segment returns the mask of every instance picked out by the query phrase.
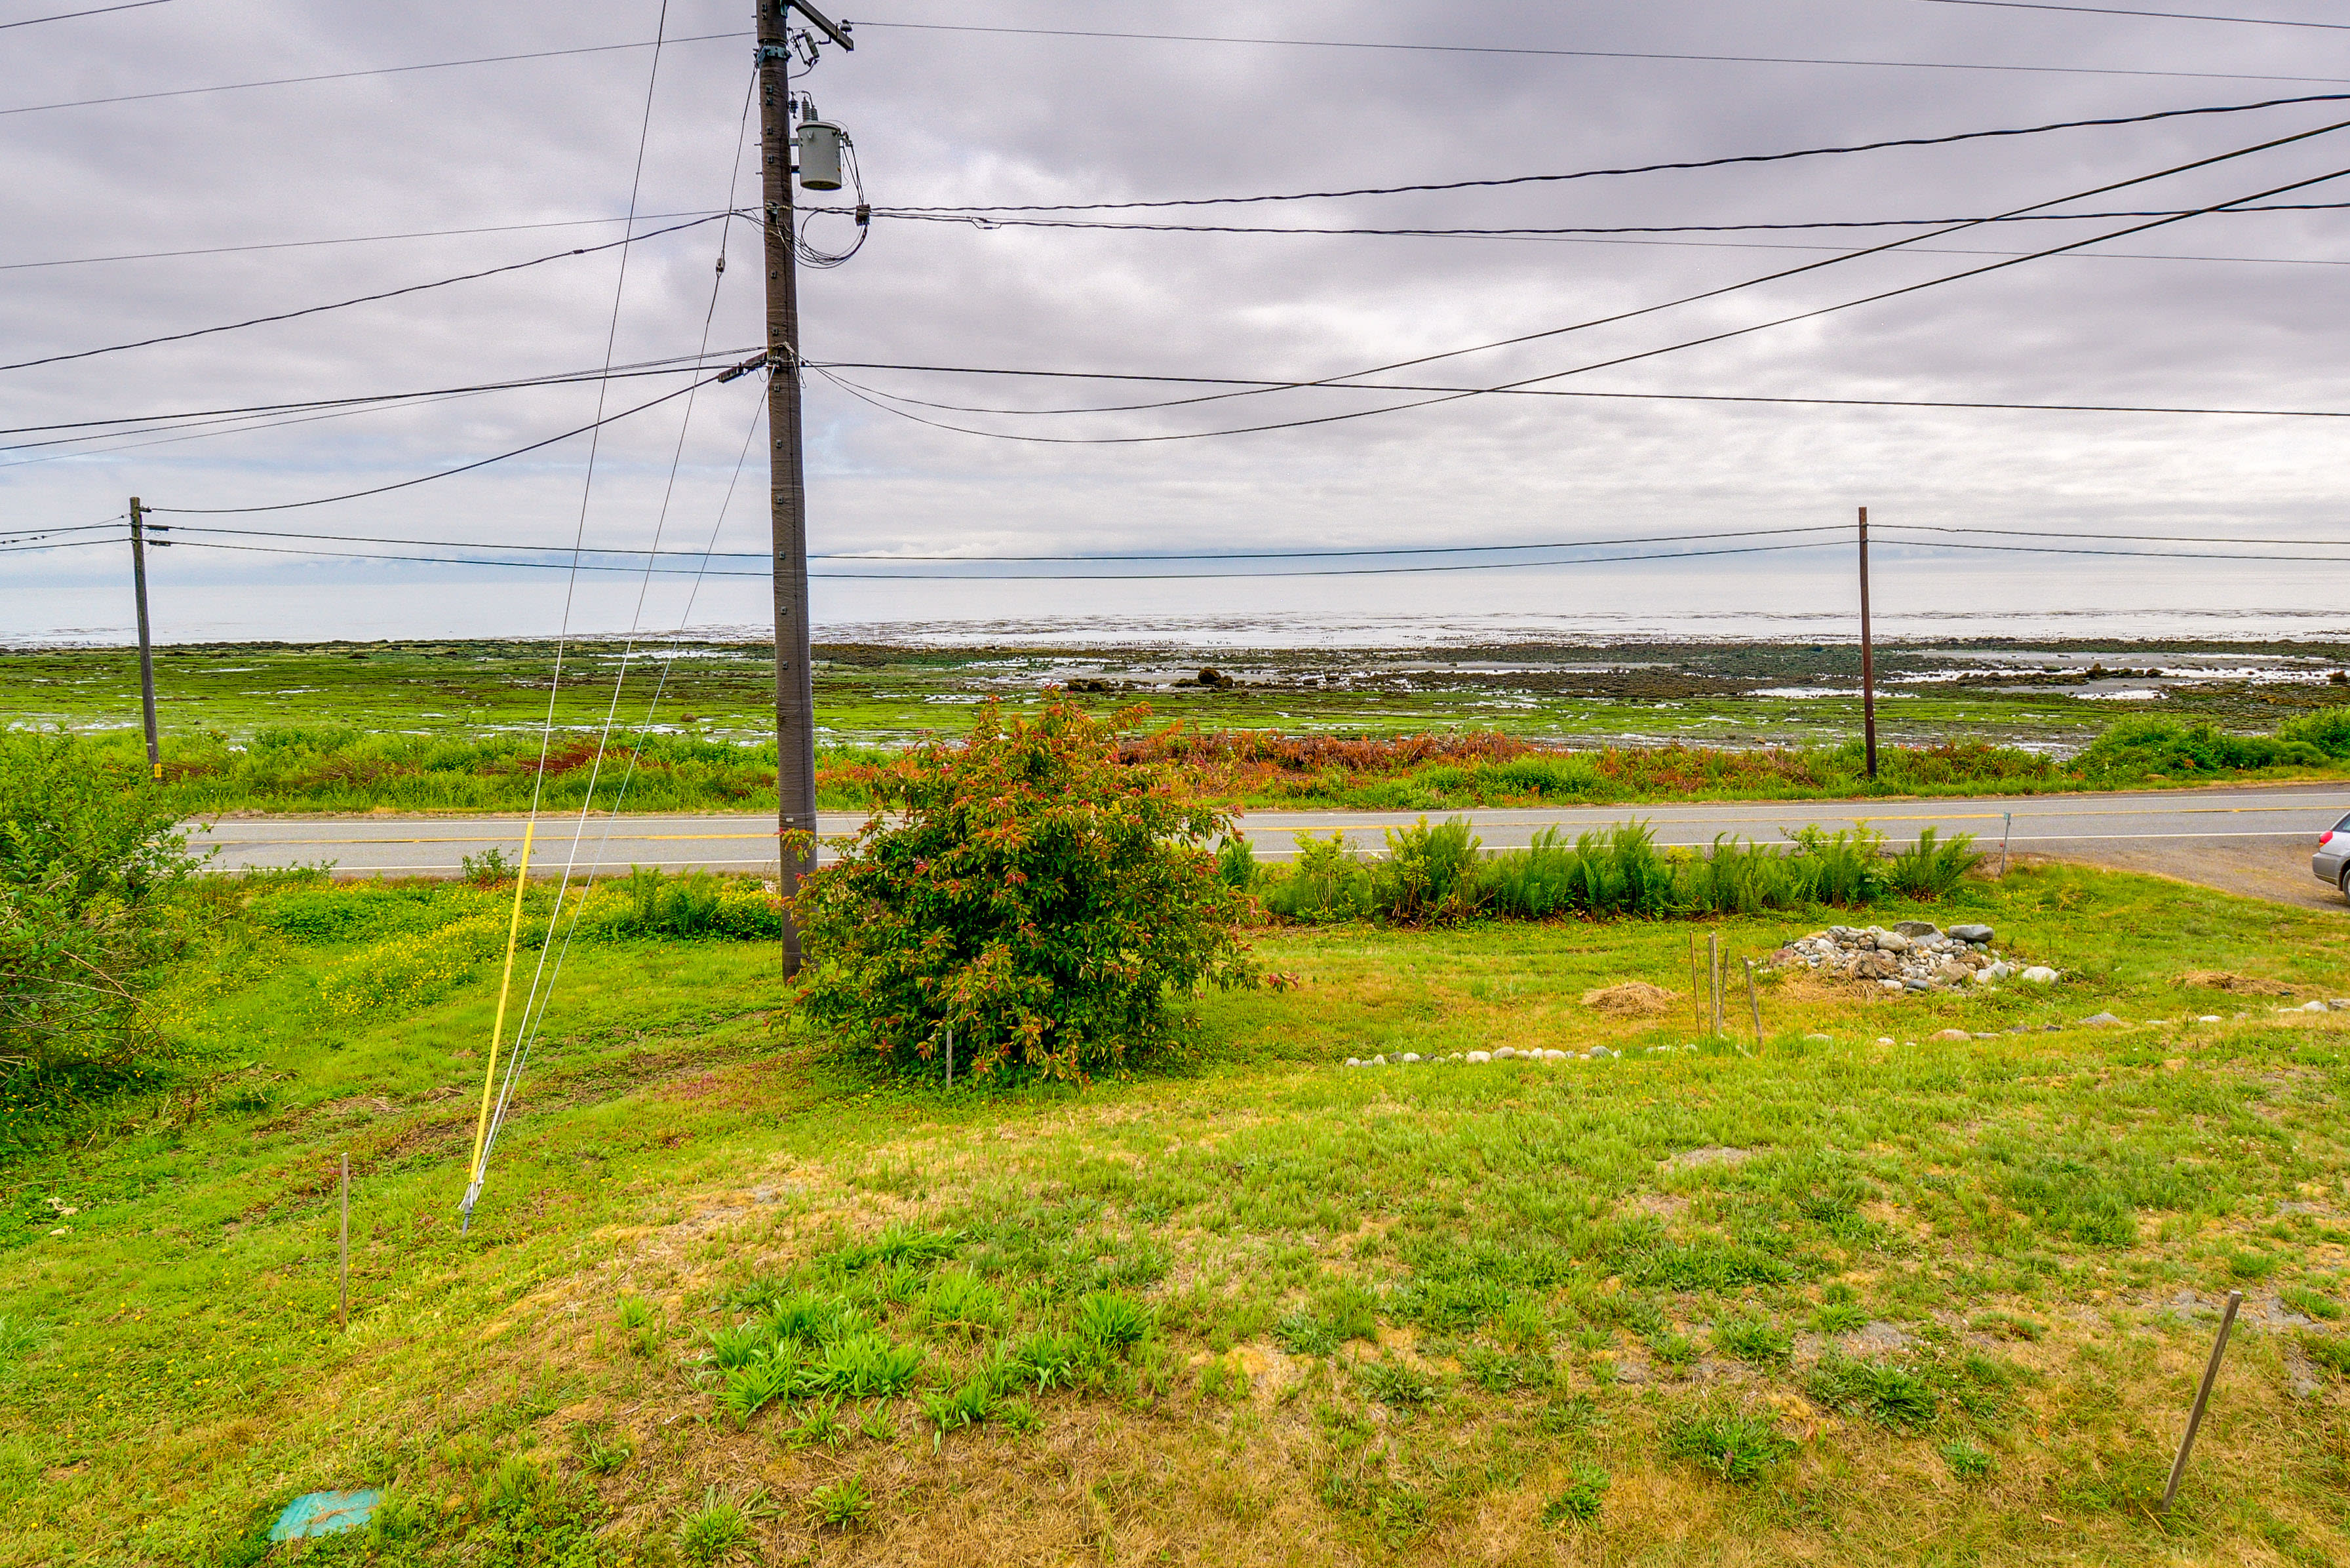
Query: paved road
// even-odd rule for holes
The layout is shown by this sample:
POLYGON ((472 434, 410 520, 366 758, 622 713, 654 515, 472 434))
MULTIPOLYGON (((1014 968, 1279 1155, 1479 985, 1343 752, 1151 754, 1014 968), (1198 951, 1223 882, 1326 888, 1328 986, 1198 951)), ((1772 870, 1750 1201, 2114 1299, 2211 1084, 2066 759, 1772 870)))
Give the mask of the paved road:
MULTIPOLYGON (((2341 909, 2342 897, 2310 877, 2307 857, 2315 836, 2350 810, 2350 790, 2325 785, 1950 800, 1652 805, 1648 806, 1480 810, 1468 813, 1488 849, 1523 846, 1538 830, 1555 826, 1570 834, 1630 818, 1648 821, 1666 845, 1705 845, 1723 832, 1768 842, 1814 823, 1830 831, 1866 824, 1901 843, 1931 826, 1944 836, 1967 831, 1988 847, 2008 830, 2013 851, 2142 869, 2296 903, 2341 909)), ((193 843, 218 846, 216 868, 333 862, 338 876, 453 874, 463 857, 499 848, 510 860, 520 854, 524 823, 515 817, 230 817, 204 826, 193 843)), ((577 843, 576 867, 609 874, 638 865, 753 872, 774 864, 772 818, 739 815, 593 817, 577 843)), ((1293 856, 1295 834, 1342 829, 1374 848, 1382 828, 1416 820, 1412 813, 1264 812, 1247 815, 1243 826, 1262 857, 1293 856)), ((550 871, 575 857, 573 818, 543 818, 534 855, 535 867, 550 871)), ((858 814, 825 814, 819 825, 827 834, 847 831, 862 819, 858 814)))

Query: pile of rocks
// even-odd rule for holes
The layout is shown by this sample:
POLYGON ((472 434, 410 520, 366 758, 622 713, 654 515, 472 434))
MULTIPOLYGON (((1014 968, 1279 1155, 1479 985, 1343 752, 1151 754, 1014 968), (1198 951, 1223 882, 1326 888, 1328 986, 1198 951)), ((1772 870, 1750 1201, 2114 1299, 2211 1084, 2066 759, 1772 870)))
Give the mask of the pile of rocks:
MULTIPOLYGON (((1403 1053, 1392 1057, 1382 1054, 1367 1059, 1350 1057, 1343 1064, 1348 1069, 1443 1063, 1475 1064, 1513 1062, 1551 1064, 1575 1061, 1621 1060, 1624 1052, 1597 1044, 1584 1052, 1552 1049, 1520 1049, 1504 1046, 1490 1052, 1482 1050, 1424 1056, 1415 1053, 1403 1053)), ((1676 1050, 1696 1050, 1694 1044, 1685 1046, 1658 1045, 1647 1047, 1647 1054, 1669 1054, 1676 1050)))
POLYGON ((1994 929, 1980 924, 1955 925, 1946 932, 1926 921, 1901 921, 1889 928, 1834 926, 1785 945, 1765 961, 1775 970, 1804 968, 1827 978, 1872 982, 1889 992, 1927 992, 1960 986, 1991 986, 2013 976, 2035 984, 2051 984, 2059 977, 2056 971, 2040 966, 2019 968, 1993 950, 1994 929))

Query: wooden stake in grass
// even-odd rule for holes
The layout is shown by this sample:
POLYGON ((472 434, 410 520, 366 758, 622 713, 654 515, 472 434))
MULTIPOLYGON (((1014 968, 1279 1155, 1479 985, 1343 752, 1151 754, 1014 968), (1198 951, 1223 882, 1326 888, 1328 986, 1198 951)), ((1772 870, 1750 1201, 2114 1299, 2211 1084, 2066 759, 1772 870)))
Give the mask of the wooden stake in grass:
POLYGON ((349 1161, 347 1150, 341 1157, 340 1209, 338 1244, 338 1330, 347 1331, 348 1299, 348 1222, 349 1195, 349 1161))
POLYGON ((1762 1030, 1752 961, 1751 957, 1743 960, 1756 1050, 1761 1050, 1762 1044, 1762 1030))
POLYGON ((1721 965, 1718 935, 1710 931, 1708 940, 1708 970, 1711 1027, 1712 1034, 1717 1037, 1723 1033, 1721 965))
POLYGON ((2223 1316, 2158 1511, 2167 1511, 2178 1492, 2211 1393, 2231 1329, 2243 1297, 2241 1291, 2229 1292, 2223 1316))
POLYGON ((1693 1033, 1702 1031, 1703 1018, 1699 996, 1700 989, 1698 961, 1694 931, 1690 936, 1690 950, 1689 971, 1690 978, 1693 1033))

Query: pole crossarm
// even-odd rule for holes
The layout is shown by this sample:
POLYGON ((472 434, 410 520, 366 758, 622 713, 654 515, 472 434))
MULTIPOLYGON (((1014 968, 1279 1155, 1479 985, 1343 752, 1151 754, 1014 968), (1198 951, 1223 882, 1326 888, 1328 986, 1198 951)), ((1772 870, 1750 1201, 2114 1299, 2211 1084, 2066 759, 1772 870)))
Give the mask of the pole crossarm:
POLYGON ((805 0, 784 0, 778 7, 780 11, 796 11, 810 22, 830 40, 843 49, 853 52, 855 46, 847 22, 834 23, 805 0))

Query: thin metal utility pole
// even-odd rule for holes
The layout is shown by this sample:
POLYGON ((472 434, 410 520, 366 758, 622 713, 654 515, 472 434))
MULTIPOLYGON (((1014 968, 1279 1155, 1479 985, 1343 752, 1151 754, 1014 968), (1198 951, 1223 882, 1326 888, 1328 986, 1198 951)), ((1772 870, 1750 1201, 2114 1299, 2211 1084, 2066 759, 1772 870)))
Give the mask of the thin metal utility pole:
POLYGON ((131 496, 129 504, 146 748, 151 778, 160 782, 161 775, 146 574, 144 512, 140 497, 131 496))
MULTIPOLYGON (((847 33, 800 0, 754 0, 761 113, 771 482, 771 513, 778 785, 779 891, 789 899, 814 862, 813 837, 816 826, 805 475, 801 423, 800 337, 796 292, 789 16, 796 9, 842 48, 854 49, 847 33), (780 835, 810 835, 808 848, 797 853, 781 846, 780 835)), ((787 913, 782 923, 782 970, 786 980, 799 972, 803 956, 797 924, 787 913)))
POLYGON ((1871 627, 1867 507, 1858 508, 1858 557, 1866 763, 1866 776, 1874 782, 1878 774, 1873 659, 1873 638, 1871 627))

